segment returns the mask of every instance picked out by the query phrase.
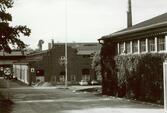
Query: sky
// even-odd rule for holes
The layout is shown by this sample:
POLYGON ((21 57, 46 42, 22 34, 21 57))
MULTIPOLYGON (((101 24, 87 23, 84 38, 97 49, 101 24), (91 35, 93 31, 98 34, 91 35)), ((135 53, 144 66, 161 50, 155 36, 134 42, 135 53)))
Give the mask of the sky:
MULTIPOLYGON (((14 0, 14 7, 9 10, 13 17, 12 25, 25 25, 32 30, 30 37, 21 37, 21 39, 33 49, 37 48, 38 41, 41 39, 45 42, 43 46, 44 50, 48 48, 48 42, 51 42, 51 39, 54 39, 54 42, 65 42, 66 40, 69 42, 97 42, 98 39, 105 35, 107 35, 119 30, 126 28, 127 24, 127 14, 126 16, 127 8, 127 0, 14 0), (64 2, 67 1, 67 5, 66 2, 64 2)), ((132 13, 133 25, 143 21, 159 15, 167 12, 167 0, 132 0, 132 13)))

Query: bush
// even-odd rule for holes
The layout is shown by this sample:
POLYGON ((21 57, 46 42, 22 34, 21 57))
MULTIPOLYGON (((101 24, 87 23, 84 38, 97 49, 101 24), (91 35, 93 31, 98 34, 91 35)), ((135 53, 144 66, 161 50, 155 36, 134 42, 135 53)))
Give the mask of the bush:
POLYGON ((123 97, 131 98, 141 100, 152 102, 159 102, 163 103, 163 63, 167 55, 165 54, 160 54, 156 53, 158 54, 151 54, 131 55, 125 55, 117 56, 115 57, 115 61, 117 69, 118 89, 118 96, 123 97))

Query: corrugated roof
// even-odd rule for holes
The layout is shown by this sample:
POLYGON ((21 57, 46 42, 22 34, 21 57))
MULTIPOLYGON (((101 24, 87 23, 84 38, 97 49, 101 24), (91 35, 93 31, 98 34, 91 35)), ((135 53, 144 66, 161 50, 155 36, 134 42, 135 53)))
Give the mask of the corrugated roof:
POLYGON ((0 51, 0 56, 24 56, 28 54, 28 52, 24 52, 24 53, 23 55, 21 51, 12 51, 10 54, 2 51, 0 51))
MULTIPOLYGON (((98 52, 100 50, 101 46, 99 43, 96 43, 91 42, 87 43, 70 43, 66 44, 69 45, 67 46, 77 50, 77 54, 80 55, 90 55, 95 52, 98 52)), ((44 50, 42 51, 36 51, 29 54, 27 55, 30 56, 44 54, 48 52, 48 50, 44 50)), ((60 47, 64 47, 65 45, 65 43, 54 43, 54 44, 53 48, 60 47)))
POLYGON ((26 55, 29 56, 38 55, 47 53, 48 51, 49 50, 44 50, 42 51, 35 51, 28 54, 26 55))
MULTIPOLYGON (((76 51, 84 51, 82 50, 86 51, 95 50, 99 50, 101 47, 102 46, 98 43, 69 43, 67 44, 69 48, 70 47, 76 49, 78 50, 76 51)), ((64 43, 55 43, 55 46, 64 46, 64 43)))
POLYGON ((99 45, 95 46, 82 46, 75 48, 79 51, 83 51, 82 50, 86 51, 87 49, 87 51, 92 50, 98 50, 102 47, 99 45))
MULTIPOLYGON (((95 52, 98 52, 100 50, 101 46, 99 43, 93 43, 89 42, 91 43, 70 43, 66 44, 69 45, 67 46, 73 48, 77 50, 77 54, 80 55, 90 55, 95 52)), ((54 45, 56 46, 54 47, 59 46, 64 46, 64 43, 55 43, 54 45)))
POLYGON ((96 52, 94 51, 79 51, 78 50, 77 55, 90 55, 96 52))
POLYGON ((160 15, 148 20, 142 22, 132 26, 132 27, 124 29, 119 31, 106 36, 104 36, 100 39, 103 39, 115 37, 126 34, 131 33, 142 31, 147 30, 154 28, 165 26, 167 27, 167 13, 163 13, 165 14, 160 15))

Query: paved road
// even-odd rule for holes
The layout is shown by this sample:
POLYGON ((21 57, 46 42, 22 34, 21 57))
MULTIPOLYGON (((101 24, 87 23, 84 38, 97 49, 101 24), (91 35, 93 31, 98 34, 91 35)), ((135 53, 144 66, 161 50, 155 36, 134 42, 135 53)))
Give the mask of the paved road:
MULTIPOLYGON (((45 88, 39 89, 41 88, 35 88, 27 86, 22 86, 22 84, 18 84, 18 82, 10 81, 10 85, 11 87, 9 90, 10 94, 10 98, 14 101, 13 110, 12 108, 11 113, 103 113, 101 112, 110 113, 160 113, 164 113, 163 108, 162 106, 155 105, 138 102, 134 101, 130 101, 125 99, 120 99, 111 97, 96 95, 91 93, 79 92, 75 92, 72 90, 73 88, 68 89, 54 88, 45 88)), ((4 86, 3 88, 0 88, 0 92, 3 92, 3 94, 7 94, 7 90, 4 86)), ((0 83, 6 83, 1 78, 0 83)))

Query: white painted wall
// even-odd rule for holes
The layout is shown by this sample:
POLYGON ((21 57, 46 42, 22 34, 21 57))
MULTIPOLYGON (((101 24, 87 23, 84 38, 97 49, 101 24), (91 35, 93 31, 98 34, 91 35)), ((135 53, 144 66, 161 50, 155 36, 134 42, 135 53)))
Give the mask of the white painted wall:
POLYGON ((20 64, 14 64, 13 67, 14 74, 17 78, 19 80, 27 84, 29 84, 29 70, 27 65, 25 64, 26 65, 20 64))
POLYGON ((167 53, 167 34, 165 37, 165 50, 167 53))
POLYGON ((44 82, 44 77, 42 76, 38 76, 40 77, 36 77, 36 81, 39 80, 41 81, 39 82, 44 82))

